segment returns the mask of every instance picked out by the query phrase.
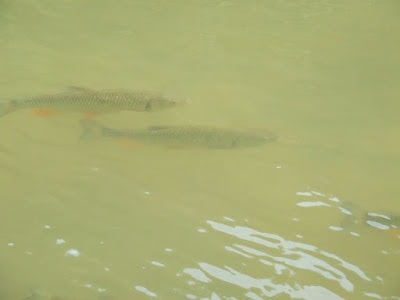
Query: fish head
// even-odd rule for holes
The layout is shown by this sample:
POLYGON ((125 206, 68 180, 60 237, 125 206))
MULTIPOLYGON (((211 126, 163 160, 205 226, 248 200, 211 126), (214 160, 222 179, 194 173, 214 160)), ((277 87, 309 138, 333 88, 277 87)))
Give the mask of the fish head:
POLYGON ((261 146, 269 142, 276 140, 276 136, 274 134, 270 133, 268 135, 264 134, 262 135, 258 134, 245 133, 235 136, 232 140, 232 148, 254 147, 261 146))
POLYGON ((149 100, 146 106, 146 111, 158 111, 166 109, 184 105, 187 101, 181 101, 168 98, 161 96, 157 96, 149 100))

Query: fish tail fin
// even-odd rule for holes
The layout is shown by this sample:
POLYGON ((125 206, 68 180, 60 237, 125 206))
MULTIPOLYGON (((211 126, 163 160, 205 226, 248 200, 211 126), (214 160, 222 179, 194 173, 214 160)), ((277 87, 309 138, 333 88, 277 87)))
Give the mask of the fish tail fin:
POLYGON ((6 102, 0 102, 0 117, 1 117, 11 112, 12 111, 12 107, 11 107, 10 103, 6 102))
POLYGON ((83 130, 82 134, 80 138, 82 140, 89 140, 97 138, 102 136, 104 127, 102 125, 95 121, 88 119, 81 119, 80 122, 81 126, 83 130))

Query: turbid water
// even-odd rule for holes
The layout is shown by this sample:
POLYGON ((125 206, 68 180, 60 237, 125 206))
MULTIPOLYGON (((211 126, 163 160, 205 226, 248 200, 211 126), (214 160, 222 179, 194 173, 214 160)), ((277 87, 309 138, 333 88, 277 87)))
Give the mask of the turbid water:
POLYGON ((151 144, 103 138, 81 141, 80 110, 39 117, 25 108, 0 117, 0 299, 10 300, 157 299, 400 299, 399 176, 400 163, 399 100, 400 6, 397 0, 205 1, 81 1, 59 0, 18 1, 2 0, 0 4, 0 102, 4 104, 16 99, 34 99, 63 92, 69 85, 99 90, 143 90, 189 100, 186 105, 152 112, 121 111, 97 114, 95 121, 109 128, 134 130, 158 125, 227 128, 272 132, 278 140, 255 147, 235 149, 172 148, 162 143, 151 144))

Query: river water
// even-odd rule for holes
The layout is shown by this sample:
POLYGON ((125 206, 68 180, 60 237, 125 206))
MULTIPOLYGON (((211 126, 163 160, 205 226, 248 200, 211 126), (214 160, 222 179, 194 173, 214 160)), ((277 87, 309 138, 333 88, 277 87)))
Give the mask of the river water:
POLYGON ((81 141, 80 113, 63 113, 47 118, 39 118, 26 109, 0 117, 0 299, 65 299, 286 299, 400 299, 400 273, 399 130, 400 7, 397 0, 324 0, 212 1, 150 0, 20 1, 0 0, 0 101, 63 92, 69 85, 97 89, 147 89, 190 100, 185 106, 152 113, 128 112, 101 114, 95 120, 113 128, 141 128, 153 125, 204 125, 271 130, 279 140, 260 147, 237 149, 178 149, 160 146, 138 145, 105 138, 81 141))

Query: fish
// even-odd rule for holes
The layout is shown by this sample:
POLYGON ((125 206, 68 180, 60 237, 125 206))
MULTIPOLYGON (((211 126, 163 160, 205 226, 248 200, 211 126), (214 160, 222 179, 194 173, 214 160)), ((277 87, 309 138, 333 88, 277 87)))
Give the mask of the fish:
POLYGON ((161 145, 173 147, 194 148, 232 149, 239 148, 243 148, 261 146, 269 142, 273 142, 277 139, 276 135, 271 132, 263 131, 263 133, 251 132, 244 130, 206 126, 185 125, 181 126, 153 126, 143 129, 115 129, 107 127, 95 121, 87 119, 81 119, 80 123, 83 129, 81 140, 89 140, 98 137, 104 137, 124 139, 132 139, 144 144, 155 145, 161 145))
POLYGON ((391 214, 379 214, 367 211, 362 208, 358 205, 350 201, 345 201, 342 206, 348 213, 346 215, 341 221, 341 225, 344 229, 349 231, 354 228, 356 224, 368 224, 369 226, 381 228, 385 230, 390 237, 396 240, 400 241, 400 216, 391 214))
POLYGON ((171 99, 156 93, 146 91, 114 90, 97 90, 79 87, 71 87, 69 92, 39 96, 35 97, 11 100, 7 102, 0 102, 0 117, 21 109, 35 109, 35 114, 39 116, 51 116, 58 112, 79 112, 89 114, 95 114, 125 111, 148 112, 152 112, 178 106, 186 102, 171 99))
POLYGON ((385 226, 396 228, 400 228, 400 217, 392 214, 379 214, 371 212, 365 210, 355 203, 350 201, 344 201, 341 207, 349 212, 342 221, 343 227, 348 227, 356 223, 360 223, 377 222, 385 226))

